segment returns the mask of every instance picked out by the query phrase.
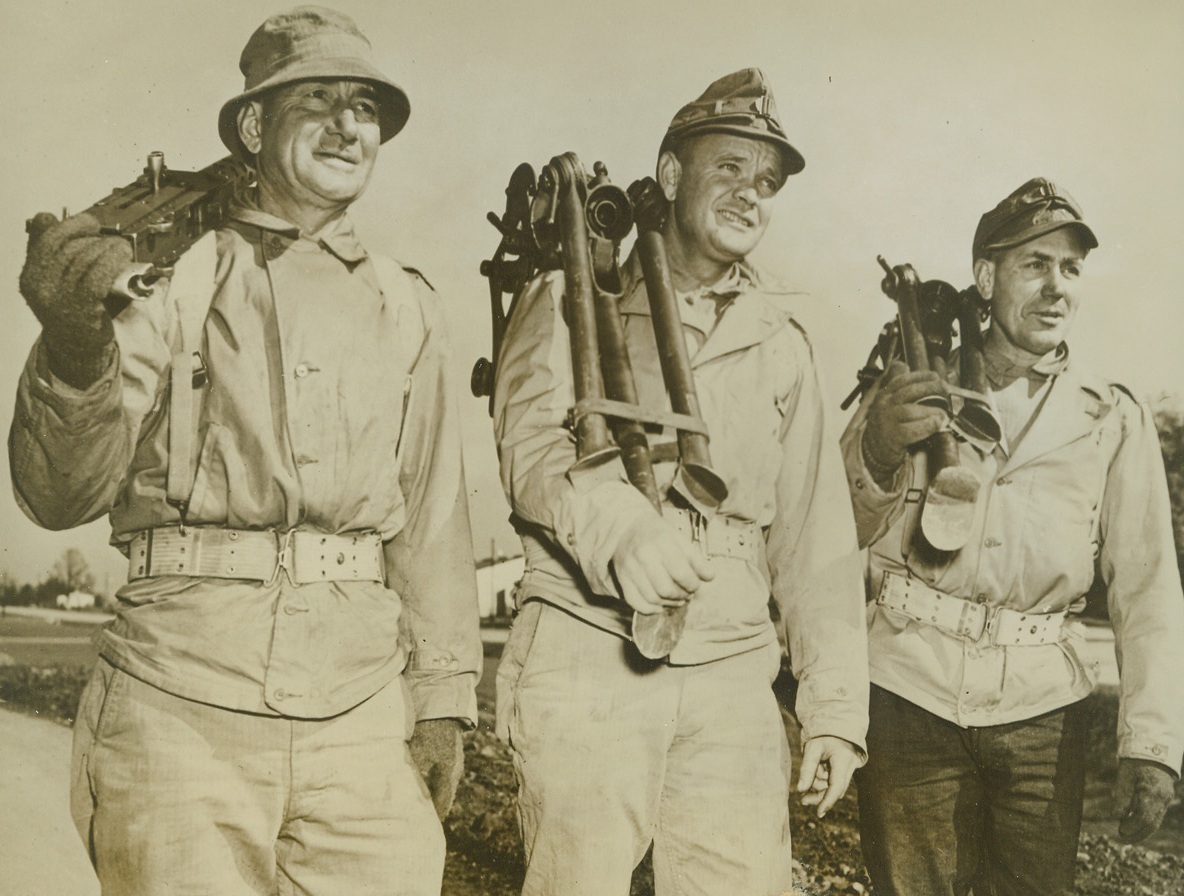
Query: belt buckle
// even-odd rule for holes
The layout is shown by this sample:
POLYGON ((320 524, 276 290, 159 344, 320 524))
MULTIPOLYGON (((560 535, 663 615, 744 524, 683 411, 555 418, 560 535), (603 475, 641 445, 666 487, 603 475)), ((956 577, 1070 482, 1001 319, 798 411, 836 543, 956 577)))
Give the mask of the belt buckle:
POLYGON ((283 533, 275 532, 277 543, 277 550, 276 565, 269 583, 274 583, 282 571, 286 571, 291 580, 295 582, 295 539, 296 529, 291 529, 283 533))
POLYGON ((987 620, 982 634, 987 636, 988 642, 991 646, 998 646, 996 640, 1001 622, 1001 611, 1005 608, 1001 606, 993 606, 987 612, 987 620))
POLYGON ((993 637, 993 633, 996 623, 998 607, 987 607, 981 604, 965 601, 958 627, 958 633, 973 642, 978 642, 985 636, 993 637), (971 619, 968 623, 968 613, 971 619))

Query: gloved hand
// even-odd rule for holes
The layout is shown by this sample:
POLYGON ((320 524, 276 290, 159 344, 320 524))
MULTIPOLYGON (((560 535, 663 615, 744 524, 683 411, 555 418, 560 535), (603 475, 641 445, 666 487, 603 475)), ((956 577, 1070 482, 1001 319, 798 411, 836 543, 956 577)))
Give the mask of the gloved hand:
POLYGON ((412 758, 430 794, 439 818, 443 821, 452 806, 463 771, 463 727, 456 719, 444 718, 423 720, 416 723, 409 745, 412 758))
POLYGON ((677 606, 688 601, 703 583, 714 578, 714 572, 707 558, 699 548, 684 538, 656 513, 640 516, 624 533, 612 558, 612 567, 622 596, 632 609, 642 614, 654 614, 662 611, 664 607, 677 606))
POLYGON ((1127 843, 1136 843, 1149 837, 1160 827, 1167 809, 1174 797, 1175 783, 1173 776, 1166 767, 1152 761, 1132 758, 1120 758, 1115 793, 1115 803, 1122 812, 1118 831, 1120 841, 1127 843))
POLYGON ((879 485, 886 486, 905 458, 907 448, 941 430, 949 418, 944 409, 917 403, 923 398, 943 395, 943 385, 937 374, 932 372, 911 372, 903 362, 898 360, 890 363, 881 377, 878 388, 869 406, 861 446, 865 464, 879 485))
POLYGON ((43 338, 50 370, 58 377, 76 388, 86 388, 97 380, 109 362, 115 344, 111 315, 103 304, 117 277, 133 260, 132 248, 126 241, 117 237, 99 235, 100 223, 92 215, 82 214, 59 221, 53 214, 43 212, 35 216, 31 222, 25 263, 20 276, 20 291, 44 329, 43 338))

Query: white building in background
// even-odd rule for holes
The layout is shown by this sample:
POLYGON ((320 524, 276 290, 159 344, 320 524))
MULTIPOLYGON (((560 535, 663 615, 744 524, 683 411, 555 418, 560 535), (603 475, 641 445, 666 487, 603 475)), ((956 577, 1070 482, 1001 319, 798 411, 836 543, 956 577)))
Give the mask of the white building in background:
POLYGON ((483 619, 496 618, 509 619, 513 609, 512 591, 524 573, 524 558, 520 556, 509 558, 498 556, 478 561, 476 565, 476 572, 480 615, 483 619))
POLYGON ((95 595, 81 590, 76 590, 66 594, 61 594, 57 596, 55 603, 58 608, 71 610, 92 609, 95 607, 96 599, 95 595))

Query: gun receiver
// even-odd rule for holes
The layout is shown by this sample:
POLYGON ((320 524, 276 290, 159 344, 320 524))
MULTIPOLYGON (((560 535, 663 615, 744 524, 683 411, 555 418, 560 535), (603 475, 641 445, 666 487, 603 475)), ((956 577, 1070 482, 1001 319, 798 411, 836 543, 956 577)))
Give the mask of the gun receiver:
POLYGON ((980 484, 978 477, 959 464, 958 441, 969 441, 987 452, 1001 439, 1001 429, 985 396, 987 386, 983 369, 978 294, 973 286, 961 293, 945 281, 921 281, 911 265, 891 266, 881 257, 876 258, 886 275, 881 288, 898 306, 898 316, 884 327, 864 367, 857 374, 859 384, 841 405, 845 409, 872 385, 892 360, 903 357, 912 371, 934 371, 946 385, 946 394, 931 401, 951 415, 949 427, 925 440, 928 482, 920 518, 920 532, 928 546, 943 552, 961 548, 968 537, 980 484), (959 387, 948 383, 948 369, 956 321, 960 337, 959 360, 959 387))
POLYGON ((251 172, 241 163, 228 156, 196 172, 171 170, 165 166, 163 152, 155 151, 149 154, 144 172, 128 185, 114 188, 111 193, 85 210, 99 220, 102 234, 122 237, 132 246, 134 264, 118 278, 112 294, 127 299, 142 299, 149 295, 151 281, 168 274, 178 258, 203 235, 221 224, 233 202, 240 199, 252 182, 251 172))

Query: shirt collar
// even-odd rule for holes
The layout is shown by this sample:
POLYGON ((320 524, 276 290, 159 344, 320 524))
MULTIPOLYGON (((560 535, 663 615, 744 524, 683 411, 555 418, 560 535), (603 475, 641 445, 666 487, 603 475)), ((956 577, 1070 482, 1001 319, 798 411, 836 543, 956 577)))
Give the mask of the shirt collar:
POLYGON ((1031 367, 1024 369, 1009 363, 1006 359, 994 355, 988 350, 984 350, 983 355, 986 375, 991 384, 997 387, 1006 381, 1010 381, 1019 376, 1024 376, 1031 382, 1040 384, 1061 373, 1068 366, 1069 352, 1067 344, 1062 342, 1057 347, 1040 358, 1031 367))
MULTIPOLYGON (((679 300, 692 300, 702 297, 724 300, 720 303, 721 310, 734 299, 758 285, 758 274, 746 259, 734 262, 728 270, 716 283, 687 292, 675 292, 679 300)), ((645 283, 638 250, 635 246, 621 266, 622 294, 621 310, 625 313, 649 313, 649 307, 638 288, 645 283)))
POLYGON ((720 279, 713 284, 702 286, 686 292, 675 292, 679 299, 691 301, 701 298, 708 298, 716 300, 730 301, 748 289, 752 282, 752 278, 747 268, 743 266, 741 262, 734 262, 720 279))
POLYGON ((295 242, 302 239, 322 247, 347 264, 355 264, 368 256, 356 235, 352 222, 347 215, 343 215, 330 223, 314 238, 302 233, 299 227, 269 213, 262 211, 252 204, 243 203, 232 206, 229 212, 230 218, 248 226, 260 229, 295 242))

